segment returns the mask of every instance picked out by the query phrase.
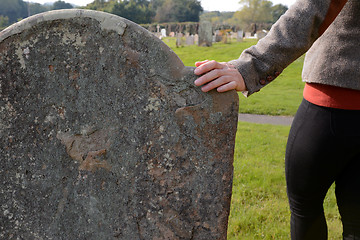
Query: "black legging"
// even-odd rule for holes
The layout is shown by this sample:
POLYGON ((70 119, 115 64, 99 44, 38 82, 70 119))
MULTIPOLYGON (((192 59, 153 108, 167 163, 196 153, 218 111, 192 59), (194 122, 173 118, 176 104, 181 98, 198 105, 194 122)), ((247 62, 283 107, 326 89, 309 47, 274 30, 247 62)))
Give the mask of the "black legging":
POLYGON ((360 111, 345 110, 322 107, 313 104, 303 99, 296 115, 289 134, 286 152, 286 173, 287 189, 291 213, 291 239, 296 240, 322 240, 327 239, 327 227, 323 207, 323 201, 330 186, 335 182, 337 203, 343 224, 343 239, 350 240, 360 240, 360 111))

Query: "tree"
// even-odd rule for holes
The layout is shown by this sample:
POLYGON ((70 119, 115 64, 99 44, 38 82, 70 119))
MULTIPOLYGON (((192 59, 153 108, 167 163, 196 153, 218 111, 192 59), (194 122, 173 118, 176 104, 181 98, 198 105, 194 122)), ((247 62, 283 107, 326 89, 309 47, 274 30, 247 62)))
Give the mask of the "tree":
POLYGON ((122 0, 124 1, 115 2, 112 8, 111 13, 112 13, 138 23, 138 24, 151 23, 152 19, 155 14, 155 12, 149 7, 150 3, 149 1, 143 0, 122 0))
POLYGON ((115 0, 105 1, 107 0, 95 0, 95 1, 87 5, 85 8, 88 9, 100 11, 111 12, 113 8, 117 1, 115 0))
POLYGON ((203 10, 201 3, 197 0, 165 0, 161 6, 157 8, 155 19, 155 21, 160 22, 198 22, 200 14, 203 10))
POLYGON ((24 1, 20 0, 0 0, 0 15, 5 16, 3 17, 7 16, 9 20, 9 24, 13 23, 19 20, 19 19, 26 18, 28 15, 28 10, 27 5, 24 1))
POLYGON ((206 12, 200 15, 200 21, 208 21, 212 23, 214 25, 229 25, 229 20, 233 17, 235 12, 224 12, 216 11, 212 11, 210 12, 206 12))
POLYGON ((8 16, 4 16, 0 15, 0 29, 7 27, 9 24, 9 20, 8 16))
POLYGON ((53 6, 53 10, 66 9, 71 9, 74 7, 69 3, 67 3, 63 1, 59 0, 55 2, 54 2, 53 6))
POLYGON ((272 14, 272 22, 275 23, 288 9, 288 7, 286 6, 281 4, 277 4, 272 7, 271 16, 272 14))
POLYGON ((46 5, 42 5, 38 3, 30 3, 29 7, 29 11, 30 15, 34 15, 40 13, 45 12, 50 10, 49 7, 44 6, 46 5))
POLYGON ((266 0, 241 0, 239 2, 242 6, 241 10, 236 12, 231 20, 232 24, 240 25, 244 30, 256 32, 257 27, 261 25, 261 28, 269 29, 273 23, 275 23, 282 14, 286 12, 287 8, 286 6, 280 4, 273 6, 273 2, 266 0))

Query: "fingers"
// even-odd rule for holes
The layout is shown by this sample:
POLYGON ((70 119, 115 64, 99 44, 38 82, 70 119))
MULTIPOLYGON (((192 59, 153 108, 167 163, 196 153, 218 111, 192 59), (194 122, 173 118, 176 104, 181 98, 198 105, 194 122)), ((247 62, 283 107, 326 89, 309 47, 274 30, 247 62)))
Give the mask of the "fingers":
POLYGON ((195 66, 198 67, 204 64, 205 63, 209 62, 209 60, 203 60, 205 61, 195 62, 195 66))
POLYGON ((222 64, 213 60, 211 61, 206 60, 206 61, 201 62, 197 62, 197 63, 199 66, 195 69, 194 73, 197 75, 201 75, 206 73, 212 70, 217 69, 221 69, 227 67, 225 64, 222 64))
MULTIPOLYGON (((207 92, 213 89, 217 89, 219 92, 219 87, 221 87, 227 85, 231 82, 231 78, 227 76, 222 76, 204 85, 201 89, 203 92, 207 92)), ((225 89, 227 89, 226 87, 225 89)))
POLYGON ((232 90, 237 88, 237 83, 234 81, 232 81, 219 87, 217 89, 218 92, 224 92, 232 90))
POLYGON ((196 86, 200 86, 208 83, 215 80, 220 77, 222 76, 222 70, 220 69, 216 69, 206 73, 206 74, 200 77, 194 82, 196 86))
POLYGON ((245 91, 246 87, 243 79, 241 75, 237 69, 231 66, 226 63, 220 63, 215 61, 211 61, 205 60, 206 61, 197 62, 196 65, 199 66, 195 69, 194 73, 198 75, 203 75, 196 79, 194 83, 197 86, 202 86, 201 90, 204 92, 207 92, 213 89, 217 89, 218 92, 225 92, 234 89, 238 91, 245 91))

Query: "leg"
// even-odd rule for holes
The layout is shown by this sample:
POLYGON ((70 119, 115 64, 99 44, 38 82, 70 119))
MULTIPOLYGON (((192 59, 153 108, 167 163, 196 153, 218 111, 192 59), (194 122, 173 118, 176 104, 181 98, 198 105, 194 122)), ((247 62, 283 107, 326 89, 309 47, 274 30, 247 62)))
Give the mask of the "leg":
POLYGON ((323 201, 329 188, 335 180, 339 172, 338 160, 341 155, 341 150, 339 151, 338 141, 334 135, 332 128, 332 116, 331 109, 316 106, 304 100, 300 106, 293 123, 289 136, 286 152, 286 172, 287 188, 291 213, 291 236, 293 240, 323 240, 327 239, 327 227, 323 209, 323 201))
POLYGON ((333 118, 334 126, 334 130, 339 139, 342 139, 342 143, 347 145, 342 148, 346 149, 341 160, 347 163, 343 170, 336 179, 336 189, 335 191, 340 214, 342 219, 343 227, 343 240, 360 240, 360 175, 359 177, 360 169, 360 128, 359 124, 360 120, 360 111, 342 111, 340 110, 335 113, 333 118), (348 163, 346 159, 350 159, 348 163))
POLYGON ((336 194, 339 211, 342 219, 343 227, 343 234, 344 240, 360 240, 360 178, 359 174, 360 166, 360 155, 358 155, 345 170, 339 177, 336 181, 336 194))

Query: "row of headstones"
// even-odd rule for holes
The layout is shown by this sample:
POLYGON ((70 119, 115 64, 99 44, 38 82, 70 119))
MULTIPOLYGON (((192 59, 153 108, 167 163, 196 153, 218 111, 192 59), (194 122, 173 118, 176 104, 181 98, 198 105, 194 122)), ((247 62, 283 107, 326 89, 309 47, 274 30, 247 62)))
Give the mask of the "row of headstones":
POLYGON ((207 42, 212 42, 210 43, 218 42, 222 42, 227 43, 232 40, 235 39, 240 43, 243 39, 243 31, 224 33, 221 34, 217 32, 212 36, 211 40, 207 41, 203 39, 203 41, 199 42, 199 34, 191 35, 188 33, 184 34, 180 33, 172 33, 168 36, 171 37, 176 37, 176 46, 193 45, 201 45, 207 42))
POLYGON ((180 32, 171 32, 167 36, 166 29, 162 29, 155 33, 156 36, 161 39, 168 36, 171 37, 176 37, 176 47, 187 45, 211 46, 215 42, 220 42, 227 43, 235 38, 239 43, 244 39, 261 39, 266 36, 267 32, 265 31, 259 31, 253 35, 251 32, 245 32, 241 31, 233 32, 227 32, 216 30, 214 35, 211 26, 206 26, 202 28, 200 24, 199 34, 194 34, 186 33, 184 34, 180 32))

